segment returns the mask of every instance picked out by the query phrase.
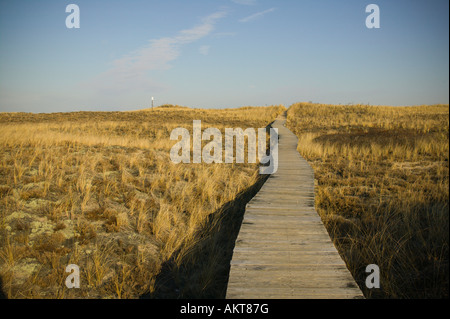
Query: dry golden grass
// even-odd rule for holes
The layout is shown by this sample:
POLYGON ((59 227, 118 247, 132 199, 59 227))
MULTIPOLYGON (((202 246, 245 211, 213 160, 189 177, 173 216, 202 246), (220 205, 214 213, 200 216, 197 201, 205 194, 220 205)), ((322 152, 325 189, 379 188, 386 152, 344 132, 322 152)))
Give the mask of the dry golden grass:
POLYGON ((401 107, 353 105, 349 106, 298 103, 289 107, 287 125, 299 138, 298 150, 313 166, 318 184, 316 190, 316 207, 339 251, 366 296, 373 298, 448 298, 449 280, 449 113, 449 105, 401 107), (381 289, 367 289, 365 285, 365 267, 369 264, 376 264, 380 267, 381 289))
POLYGON ((223 132, 225 127, 258 128, 267 126, 285 107, 250 107, 237 109, 211 110, 165 107, 133 112, 88 112, 41 114, 15 113, 0 113, 0 276, 4 292, 8 298, 134 298, 147 294, 151 296, 162 290, 169 296, 219 296, 224 292, 216 284, 218 271, 223 273, 222 248, 231 244, 214 235, 211 231, 222 227, 221 221, 230 219, 230 210, 237 210, 238 206, 228 206, 259 181, 258 164, 172 164, 168 153, 176 141, 169 140, 170 132, 177 127, 184 127, 192 131, 192 120, 202 120, 202 128, 217 127, 223 132), (67 289, 64 284, 66 276, 65 267, 71 263, 80 266, 81 289, 67 289), (192 274, 183 270, 193 264, 198 268, 194 279, 186 278, 192 274), (173 287, 160 280, 161 276, 170 280, 173 287), (180 292, 180 281, 184 288, 180 292))

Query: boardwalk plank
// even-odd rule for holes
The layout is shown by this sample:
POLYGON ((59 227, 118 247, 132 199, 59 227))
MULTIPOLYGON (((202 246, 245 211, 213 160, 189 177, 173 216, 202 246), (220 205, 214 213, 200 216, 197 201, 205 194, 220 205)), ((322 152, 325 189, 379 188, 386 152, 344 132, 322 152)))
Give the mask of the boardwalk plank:
POLYGON ((278 171, 269 178, 257 194, 247 205, 240 231, 236 241, 231 264, 226 297, 232 299, 268 299, 275 298, 280 299, 363 298, 362 293, 333 244, 321 220, 314 207, 314 173, 311 167, 297 152, 297 137, 284 126, 285 116, 277 119, 272 125, 279 131, 279 152, 278 171))

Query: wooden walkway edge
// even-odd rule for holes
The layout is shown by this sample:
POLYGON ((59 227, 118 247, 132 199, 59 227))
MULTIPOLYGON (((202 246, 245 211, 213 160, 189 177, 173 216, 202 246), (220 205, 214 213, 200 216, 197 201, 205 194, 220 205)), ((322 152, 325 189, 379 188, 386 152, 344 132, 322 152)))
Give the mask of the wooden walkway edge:
POLYGON ((334 246, 314 206, 314 173, 310 166, 297 151, 297 137, 285 127, 286 117, 284 115, 277 118, 272 127, 277 128, 279 136, 278 155, 278 171, 271 175, 255 197, 247 205, 241 228, 236 241, 231 264, 226 299, 328 299, 363 298, 363 295, 334 246))

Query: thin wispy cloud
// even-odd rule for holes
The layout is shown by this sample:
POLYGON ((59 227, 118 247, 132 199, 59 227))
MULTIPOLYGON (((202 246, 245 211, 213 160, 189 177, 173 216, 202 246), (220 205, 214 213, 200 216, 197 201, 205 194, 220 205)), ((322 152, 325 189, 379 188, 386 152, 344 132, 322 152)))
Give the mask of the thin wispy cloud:
POLYGON ((208 55, 210 50, 210 46, 208 45, 204 45, 199 48, 199 53, 206 56, 207 55, 208 55))
POLYGON ((256 13, 241 19, 238 21, 244 23, 249 22, 262 17, 267 14, 271 12, 275 11, 275 8, 272 8, 259 12, 256 13))
POLYGON ((212 35, 215 38, 220 38, 231 37, 236 36, 237 33, 235 32, 219 32, 212 35))
MULTIPOLYGON (((148 72, 155 70, 163 70, 171 68, 170 62, 175 60, 180 56, 182 47, 187 44, 197 41, 209 35, 213 32, 216 23, 228 13, 222 10, 203 18, 200 24, 192 28, 179 31, 175 36, 150 40, 149 44, 130 53, 123 57, 112 62, 112 68, 97 77, 90 85, 92 85, 101 91, 124 91, 144 89, 148 89, 155 86, 155 82, 148 77, 148 72)), ((202 54, 208 54, 209 48, 204 47, 201 51, 202 54)))

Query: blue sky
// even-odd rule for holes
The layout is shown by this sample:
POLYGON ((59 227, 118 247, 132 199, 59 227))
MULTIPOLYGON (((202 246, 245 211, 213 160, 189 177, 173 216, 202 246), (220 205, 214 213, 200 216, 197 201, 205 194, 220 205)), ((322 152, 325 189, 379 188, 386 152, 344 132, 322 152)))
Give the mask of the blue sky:
POLYGON ((250 105, 290 104, 301 101, 339 104, 356 103, 379 105, 409 105, 449 103, 449 0, 347 0, 343 1, 327 0, 158 0, 103 1, 99 0, 20 0, 0 1, 0 111, 55 112, 86 110, 132 110, 149 107, 153 95, 156 105, 167 103, 206 108, 236 107, 250 105), (381 29, 368 29, 365 24, 366 16, 365 8, 372 2, 380 7, 381 29), (80 9, 80 29, 66 29, 66 5, 76 3, 80 9))

